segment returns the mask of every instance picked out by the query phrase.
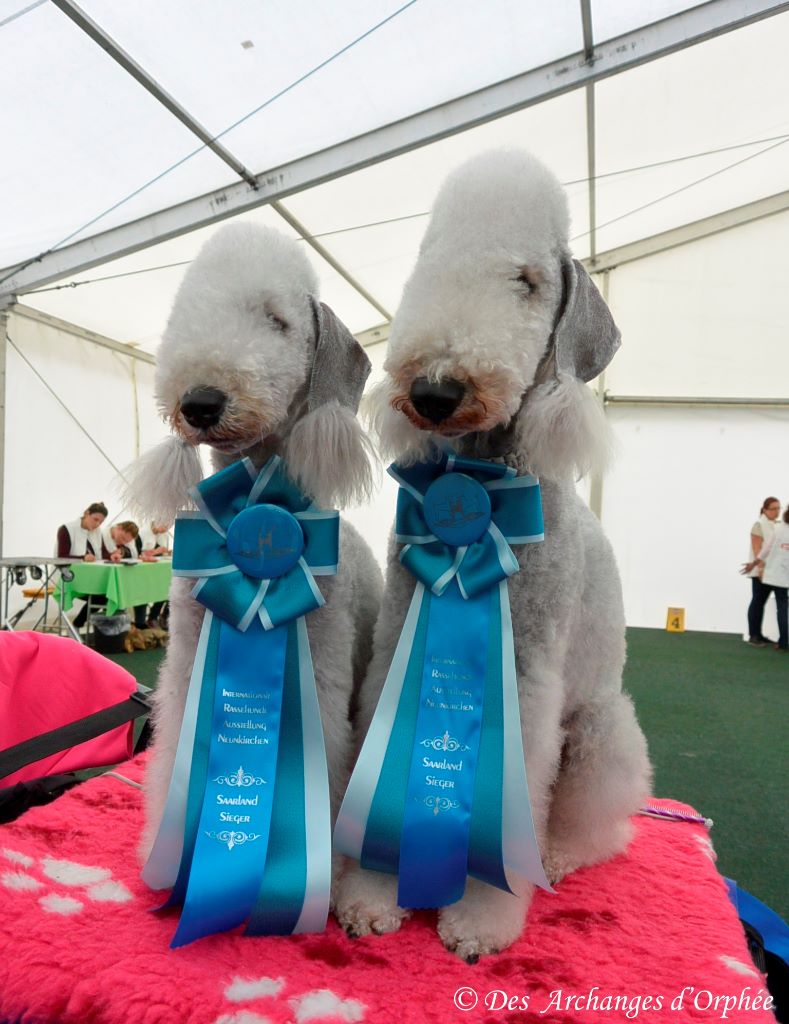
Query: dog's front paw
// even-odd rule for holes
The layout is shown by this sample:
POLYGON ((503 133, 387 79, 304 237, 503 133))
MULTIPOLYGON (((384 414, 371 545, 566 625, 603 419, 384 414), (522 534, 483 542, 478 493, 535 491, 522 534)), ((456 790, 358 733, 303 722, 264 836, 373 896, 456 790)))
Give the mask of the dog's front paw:
POLYGON ((438 932, 446 948, 471 964, 476 963, 481 956, 497 953, 515 941, 522 931, 529 899, 513 895, 476 881, 469 879, 463 900, 439 911, 438 932))
POLYGON ((580 865, 578 858, 558 847, 551 847, 543 859, 544 872, 552 886, 558 884, 563 878, 576 870, 580 865))
POLYGON ((605 861, 625 850, 632 836, 632 826, 628 820, 608 824, 605 832, 596 835, 568 836, 557 831, 549 838, 548 849, 543 861, 545 873, 552 885, 581 868, 605 861))
POLYGON ((397 905, 397 877, 362 869, 357 864, 350 864, 337 884, 334 906, 336 916, 340 924, 351 937, 358 937, 372 933, 380 935, 398 930, 410 912, 397 905))

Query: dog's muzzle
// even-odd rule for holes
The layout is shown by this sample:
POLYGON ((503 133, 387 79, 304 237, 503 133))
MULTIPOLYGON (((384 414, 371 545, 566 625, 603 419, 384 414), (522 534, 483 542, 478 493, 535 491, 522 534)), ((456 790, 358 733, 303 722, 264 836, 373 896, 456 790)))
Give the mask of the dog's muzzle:
POLYGON ((466 390, 464 384, 451 378, 445 378, 433 383, 423 376, 414 380, 411 386, 409 396, 416 413, 435 424, 441 423, 453 414, 462 401, 466 390))
POLYGON ((206 429, 216 425, 220 420, 227 401, 227 396, 224 392, 217 388, 207 386, 191 389, 183 395, 180 405, 181 413, 188 424, 198 429, 206 429))

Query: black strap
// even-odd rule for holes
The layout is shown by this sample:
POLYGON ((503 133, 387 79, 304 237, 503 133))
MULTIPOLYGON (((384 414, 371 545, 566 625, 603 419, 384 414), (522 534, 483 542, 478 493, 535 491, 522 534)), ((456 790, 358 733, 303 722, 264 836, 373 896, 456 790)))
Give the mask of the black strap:
POLYGON ((0 752, 0 781, 24 767, 54 754, 95 738, 115 728, 149 713, 151 708, 141 693, 134 693, 128 699, 73 722, 24 741, 0 752))

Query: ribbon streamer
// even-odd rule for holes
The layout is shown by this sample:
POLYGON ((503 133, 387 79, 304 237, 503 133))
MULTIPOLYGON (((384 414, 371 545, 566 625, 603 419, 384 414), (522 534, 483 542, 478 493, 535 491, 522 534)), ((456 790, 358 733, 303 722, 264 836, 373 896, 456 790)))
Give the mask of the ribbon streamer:
POLYGON ((313 577, 338 571, 339 513, 317 509, 293 484, 277 456, 258 473, 247 458, 199 483, 191 494, 199 510, 176 517, 173 574, 196 579, 192 594, 206 608, 192 672, 174 766, 162 822, 142 878, 154 889, 173 887, 167 906, 183 906, 173 948, 246 922, 247 934, 283 934, 324 930, 328 912, 331 866, 329 795, 325 748, 304 615, 325 603, 313 577))
POLYGON ((417 908, 446 906, 462 898, 468 874, 509 892, 520 892, 529 880, 550 890, 539 855, 530 806, 521 733, 512 626, 507 579, 520 568, 509 544, 536 543, 544 539, 539 482, 500 464, 443 455, 439 462, 388 470, 399 484, 395 539, 404 545, 399 559, 418 580, 384 687, 337 821, 334 846, 369 869, 399 874, 398 905, 417 908))

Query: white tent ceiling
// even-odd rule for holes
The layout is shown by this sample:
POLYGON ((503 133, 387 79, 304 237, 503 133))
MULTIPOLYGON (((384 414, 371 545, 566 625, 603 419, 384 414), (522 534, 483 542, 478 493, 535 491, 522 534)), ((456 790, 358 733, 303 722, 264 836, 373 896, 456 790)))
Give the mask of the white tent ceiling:
POLYGON ((108 336, 155 350, 180 276, 213 224, 234 211, 310 237, 324 297, 356 333, 380 324, 394 310, 417 250, 434 194, 448 170, 469 154, 497 145, 525 145, 545 160, 568 186, 576 255, 605 263, 606 253, 702 219, 745 205, 777 195, 772 211, 789 205, 781 195, 789 180, 789 12, 789 4, 754 0, 717 0, 696 6, 670 0, 557 0, 549 6, 536 0, 402 0, 345 0, 341 3, 145 0, 130 5, 111 0, 0 1, 0 89, 7 98, 0 183, 7 198, 0 247, 0 293, 108 336))

